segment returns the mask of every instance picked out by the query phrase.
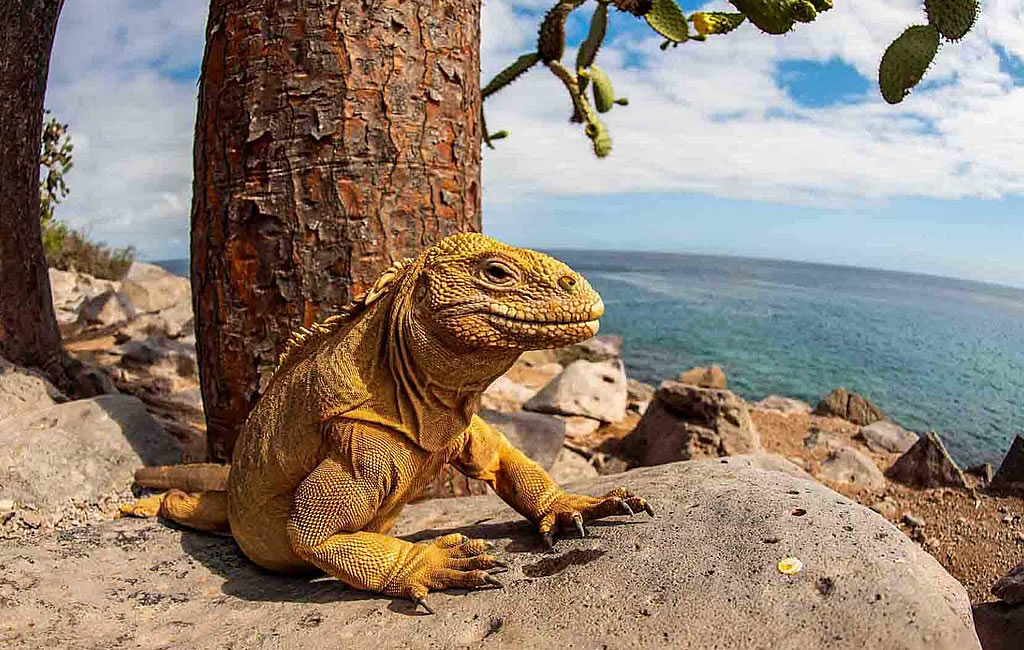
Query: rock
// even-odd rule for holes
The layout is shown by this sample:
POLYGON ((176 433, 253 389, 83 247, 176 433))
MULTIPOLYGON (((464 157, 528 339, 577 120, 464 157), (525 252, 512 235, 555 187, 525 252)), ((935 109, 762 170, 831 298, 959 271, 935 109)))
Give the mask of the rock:
POLYGON ((503 433, 511 444, 546 469, 550 468, 563 448, 565 425, 559 418, 546 414, 526 412, 502 413, 495 411, 481 410, 480 417, 503 433))
POLYGON ((823 479, 838 483, 842 483, 864 488, 874 491, 883 490, 886 485, 884 476, 871 459, 855 449, 847 446, 841 446, 831 450, 828 456, 822 463, 819 475, 823 479))
POLYGON ((46 408, 58 403, 67 401, 67 397, 40 373, 26 369, 11 363, 0 356, 0 421, 24 413, 46 408))
POLYGON ((991 484, 993 488, 1024 487, 1024 435, 1018 434, 1012 443, 998 470, 992 479, 991 484))
POLYGON ((925 434, 886 471, 885 476, 891 479, 905 484, 922 487, 934 487, 949 486, 967 488, 967 482, 962 472, 946 450, 937 433, 930 431, 925 434))
POLYGON ((183 303, 157 312, 139 313, 133 320, 125 324, 119 331, 120 335, 130 338, 164 337, 174 339, 194 334, 194 320, 191 303, 183 303))
POLYGON ((601 425, 600 421, 581 416, 555 416, 565 423, 565 435, 569 438, 584 438, 598 430, 601 425))
POLYGON ((821 429, 816 426, 811 425, 807 436, 802 439, 803 446, 808 449, 813 449, 823 445, 830 447, 835 445, 828 432, 821 429))
POLYGON ((975 603, 972 607, 977 634, 984 650, 1021 650, 1021 639, 1024 639, 1024 607, 1012 606, 999 602, 975 603))
POLYGON ((620 359, 623 342, 622 336, 607 334, 594 337, 585 341, 562 348, 556 349, 556 359, 562 366, 567 366, 580 359, 592 362, 599 362, 620 359))
POLYGON ((815 415, 838 417, 862 426, 871 424, 886 417, 883 411, 875 404, 858 394, 852 393, 844 388, 837 388, 821 400, 813 412, 815 415))
POLYGON ((653 399, 656 391, 656 387, 640 381, 629 378, 627 380, 627 408, 643 414, 653 399))
POLYGON ((594 362, 583 360, 574 361, 566 367, 563 373, 556 377, 523 406, 526 410, 565 415, 579 415, 606 422, 620 422, 626 418, 627 383, 622 360, 614 359, 609 361, 594 362))
POLYGON ((682 383, 709 388, 714 388, 723 389, 727 388, 727 379, 724 371, 719 365, 712 365, 708 367, 695 367, 679 374, 678 381, 682 383))
POLYGON ((870 509, 880 514, 888 520, 895 520, 897 516, 899 505, 890 498, 886 497, 870 506, 870 509))
POLYGON ((139 312, 157 312, 178 306, 191 305, 191 292, 189 280, 175 275, 158 266, 137 261, 132 264, 121 285, 121 290, 132 302, 139 312))
POLYGON ((800 479, 815 480, 811 475, 793 461, 777 454, 759 452, 757 453, 730 456, 719 462, 724 462, 733 467, 751 467, 768 471, 779 472, 800 479))
POLYGON ((992 594, 1001 600, 1011 605, 1016 605, 1024 603, 1024 562, 1010 569, 1008 573, 994 584, 991 590, 992 594))
POLYGON ((504 376, 500 376, 486 389, 481 397, 481 404, 482 408, 506 412, 519 411, 525 403, 538 392, 515 382, 504 376))
POLYGON ((965 590, 931 557, 877 515, 815 483, 739 465, 728 460, 657 467, 575 483, 573 490, 600 495, 620 484, 651 500, 658 517, 616 518, 591 526, 592 535, 582 539, 569 534, 546 554, 533 527, 493 496, 437 500, 406 507, 394 531, 417 541, 453 531, 490 540, 511 569, 500 576, 507 588, 430 593, 426 598, 437 614, 429 617, 405 600, 340 588, 336 581, 275 575, 249 564, 230 539, 167 527, 152 520, 121 519, 67 532, 59 539, 39 535, 0 547, 0 602, 4 602, 4 638, 37 639, 43 630, 47 647, 118 647, 128 638, 138 648, 186 647, 198 650, 228 647, 321 648, 356 645, 369 639, 379 648, 545 647, 830 649, 979 650, 965 590), (776 564, 787 554, 801 559, 804 569, 794 576, 780 575, 776 564))
POLYGON ((71 272, 50 268, 48 271, 51 290, 51 295, 58 324, 66 325, 78 321, 78 310, 84 301, 106 292, 115 292, 119 290, 120 283, 96 278, 85 273, 71 272))
POLYGON ((93 366, 82 363, 73 359, 68 366, 67 372, 73 385, 75 394, 81 397, 94 397, 102 395, 115 395, 119 393, 110 376, 104 371, 93 366))
POLYGON ((595 478, 599 475, 597 469, 581 454, 563 447, 549 471, 550 476, 557 484, 562 485, 575 481, 583 479, 595 478))
POLYGON ((516 362, 527 367, 534 367, 541 366, 553 363, 558 363, 558 351, 553 349, 545 350, 532 350, 523 352, 516 362))
POLYGON ((42 509, 57 507, 69 499, 94 499, 111 491, 124 489, 131 485, 135 470, 145 465, 173 464, 180 461, 180 449, 149 414, 137 398, 119 395, 111 395, 65 403, 4 420, 0 424, 0 498, 9 498, 21 503, 35 503, 42 509))
POLYGON ((869 449, 877 453, 903 453, 910 449, 918 439, 918 435, 903 428, 888 420, 881 420, 861 428, 860 433, 864 438, 869 449))
POLYGON ((135 365, 148 366, 151 372, 157 371, 157 374, 174 375, 179 377, 193 379, 198 378, 197 354, 193 341, 188 338, 173 340, 162 337, 151 337, 144 340, 131 340, 113 349, 122 355, 121 364, 128 366, 135 365))
POLYGON ((748 453, 760 450, 760 438, 744 401, 728 390, 703 388, 672 381, 664 381, 659 388, 653 401, 634 431, 622 440, 622 450, 641 465, 655 465, 682 460, 748 453))
POLYGON ((993 479, 993 469, 990 463, 981 463, 968 467, 965 471, 982 479, 986 485, 991 483, 993 479))
POLYGON ((810 414, 812 410, 811 406, 805 402, 796 399, 775 395, 770 395, 756 403, 756 407, 760 409, 778 411, 786 415, 802 414, 803 415, 810 414))
POLYGON ((136 311, 130 300, 121 292, 107 291, 82 302, 78 312, 78 322, 89 325, 109 326, 128 321, 135 317, 136 311))
POLYGON ((925 521, 921 518, 912 514, 912 513, 907 512, 902 515, 901 521, 909 527, 912 528, 923 528, 925 525, 925 521))

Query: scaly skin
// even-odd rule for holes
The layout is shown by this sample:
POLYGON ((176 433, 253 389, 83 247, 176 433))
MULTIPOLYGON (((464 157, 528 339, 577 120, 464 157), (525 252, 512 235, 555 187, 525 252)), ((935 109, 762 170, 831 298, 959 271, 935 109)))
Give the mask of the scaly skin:
MULTIPOLYGON (((600 498, 563 493, 542 468, 510 445, 504 436, 475 415, 483 389, 508 369, 523 350, 559 347, 594 336, 605 306, 581 275, 544 254, 508 246, 479 234, 456 234, 384 273, 367 295, 324 323, 296 334, 269 386, 250 415, 237 442, 228 479, 226 509, 232 535, 249 558, 267 569, 299 573, 316 567, 356 588, 412 599, 425 606, 428 590, 500 584, 491 574, 505 566, 487 551, 487 543, 452 534, 427 543, 413 544, 387 535, 402 508, 449 463, 466 475, 487 482, 502 499, 535 524, 550 547, 557 532, 569 528, 585 534, 584 523, 596 518, 651 509, 644 500, 619 488, 600 498)), ((182 523, 207 530, 224 530, 223 493, 208 492, 190 496, 176 490, 125 509, 128 514, 151 515, 155 511, 182 523)))

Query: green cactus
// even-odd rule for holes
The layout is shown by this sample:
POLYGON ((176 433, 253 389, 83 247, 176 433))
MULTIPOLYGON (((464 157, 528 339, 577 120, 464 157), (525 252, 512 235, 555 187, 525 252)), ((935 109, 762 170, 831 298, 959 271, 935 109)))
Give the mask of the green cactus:
POLYGON ((833 9, 833 4, 832 0, 810 0, 818 13, 824 12, 833 9))
MULTIPOLYGON (((765 33, 777 35, 787 33, 793 28, 794 22, 812 22, 816 16, 818 6, 808 0, 728 0, 756 26, 765 33)), ((824 7, 824 2, 819 1, 824 7)))
POLYGON ((593 85, 594 106, 599 113, 604 113, 609 111, 614 106, 615 100, 613 86, 609 76, 602 70, 595 65, 589 68, 589 75, 593 85))
POLYGON ((538 52, 542 61, 547 62, 560 60, 564 52, 565 46, 565 23, 569 14, 587 0, 560 0, 546 15, 541 24, 538 37, 538 52))
POLYGON ((587 37, 580 45, 577 55, 576 64, 577 71, 589 68, 593 63, 605 37, 607 26, 608 2, 601 1, 596 8, 591 20, 587 37))
POLYGON ((644 17, 651 28, 672 42, 676 43, 685 42, 689 36, 687 18, 675 0, 653 0, 652 7, 644 17))
POLYGON ((792 4, 792 15, 795 21, 805 23, 811 22, 817 17, 817 12, 814 5, 807 0, 799 0, 792 4))
POLYGON ((496 75, 481 91, 482 99, 484 99, 508 85, 528 70, 539 61, 540 57, 538 53, 530 53, 521 56, 512 64, 496 75))
POLYGON ((689 17, 699 35, 704 36, 712 34, 725 34, 730 32, 740 26, 746 19, 745 15, 741 13, 713 12, 696 12, 689 17))
POLYGON ((587 124, 585 131, 586 135, 591 139, 594 152, 598 158, 603 158, 610 154, 612 147, 612 141, 609 133, 604 124, 599 121, 595 121, 587 124))
POLYGON ((939 47, 939 30, 933 25, 918 25, 909 27, 888 47, 881 60, 879 70, 879 85, 883 98, 890 104, 898 104, 921 79, 930 65, 939 47))
POLYGON ((951 41, 957 41, 963 38, 972 27, 976 19, 978 11, 978 5, 977 0, 924 0, 925 11, 931 25, 934 25, 942 36, 951 41))

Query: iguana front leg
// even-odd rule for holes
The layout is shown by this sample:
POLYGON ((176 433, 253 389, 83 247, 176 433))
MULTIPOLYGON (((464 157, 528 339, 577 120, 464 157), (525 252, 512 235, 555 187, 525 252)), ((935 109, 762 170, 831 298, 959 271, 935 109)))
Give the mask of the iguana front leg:
POLYGON ((602 497, 566 494, 539 465, 514 448, 502 434, 475 415, 462 441, 463 447, 452 462, 465 475, 486 481, 501 498, 526 518, 536 523, 547 546, 553 548, 555 532, 575 528, 581 537, 586 535, 585 522, 614 515, 632 515, 642 510, 653 516, 653 508, 643 499, 622 488, 617 488, 602 497))
POLYGON ((482 540, 470 540, 460 534, 447 535, 426 543, 411 543, 378 533, 359 532, 373 517, 387 493, 390 474, 380 461, 357 468, 359 461, 340 453, 324 460, 300 485, 295 494, 293 507, 287 528, 292 547, 300 557, 349 585, 359 589, 408 598, 421 604, 429 611, 425 598, 428 591, 456 587, 471 588, 487 584, 503 586, 485 570, 505 566, 495 557, 485 553, 490 545, 482 540))

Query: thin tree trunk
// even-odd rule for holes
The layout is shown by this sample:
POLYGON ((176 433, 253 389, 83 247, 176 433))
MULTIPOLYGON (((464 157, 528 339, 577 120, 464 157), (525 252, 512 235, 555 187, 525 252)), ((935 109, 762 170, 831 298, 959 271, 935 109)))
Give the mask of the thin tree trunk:
POLYGON ((367 288, 390 261, 411 255, 449 233, 480 228, 479 0, 390 0, 366 1, 294 0, 289 2, 212 0, 200 92, 194 156, 195 173, 192 218, 192 274, 201 380, 212 459, 227 460, 240 427, 276 364, 277 356, 291 329, 319 319, 367 288))
POLYGON ((41 240, 39 178, 43 105, 51 51, 62 0, 1 0, 0 5, 0 354, 16 364, 41 368, 60 384, 64 384, 64 353, 52 303, 47 267, 41 240))

